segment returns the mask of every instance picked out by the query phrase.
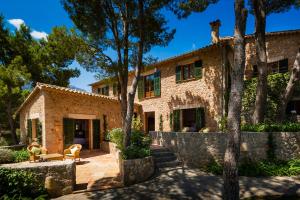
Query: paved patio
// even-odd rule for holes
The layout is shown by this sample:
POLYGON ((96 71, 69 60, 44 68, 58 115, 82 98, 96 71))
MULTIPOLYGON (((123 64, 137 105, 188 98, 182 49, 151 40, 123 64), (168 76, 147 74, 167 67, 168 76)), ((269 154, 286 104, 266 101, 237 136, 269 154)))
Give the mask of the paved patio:
MULTIPOLYGON (((157 199, 211 199, 222 200, 222 177, 211 175, 195 169, 176 169, 159 175, 153 179, 143 183, 133 185, 129 187, 119 188, 90 192, 85 192, 63 196, 57 199, 69 200, 94 199, 117 199, 115 200, 124 199, 128 200, 135 199, 139 199, 143 200, 150 199, 156 200, 157 199)), ((240 177, 240 188, 241 186, 240 195, 241 199, 298 199, 300 192, 300 182, 298 177, 276 177, 258 178, 240 177)))
POLYGON ((119 169, 118 164, 112 154, 108 154, 101 151, 90 151, 86 150, 81 152, 81 157, 80 162, 76 161, 76 190, 95 190, 113 188, 122 186, 119 176, 119 169))

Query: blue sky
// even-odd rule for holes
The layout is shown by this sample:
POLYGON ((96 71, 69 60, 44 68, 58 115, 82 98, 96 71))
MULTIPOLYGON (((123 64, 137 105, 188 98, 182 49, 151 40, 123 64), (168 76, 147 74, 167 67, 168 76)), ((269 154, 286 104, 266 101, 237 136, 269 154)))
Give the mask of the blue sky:
MULTIPOLYGON (((233 0, 220 0, 218 4, 212 5, 203 13, 193 14, 186 19, 178 20, 171 14, 167 12, 166 16, 169 21, 169 26, 172 28, 176 28, 177 31, 174 38, 167 47, 156 47, 151 50, 150 54, 160 59, 164 59, 176 55, 199 48, 210 43, 210 29, 209 22, 219 18, 222 23, 220 31, 220 36, 228 36, 233 34, 234 21, 233 4, 233 0)), ((52 27, 63 25, 70 28, 75 27, 60 3, 60 0, 0 0, 0 11, 4 16, 6 20, 11 20, 10 22, 16 24, 20 23, 20 20, 12 20, 13 19, 20 19, 24 21, 27 26, 31 27, 34 31, 32 34, 37 38, 46 36, 44 34, 51 32, 52 27)), ((293 9, 288 12, 279 14, 274 14, 267 17, 267 32, 274 31, 297 29, 300 29, 300 10, 295 10, 293 9)), ((71 80, 71 85, 90 91, 90 87, 88 85, 96 80, 93 73, 87 72, 76 63, 75 63, 70 67, 78 67, 81 71, 81 76, 71 80)), ((253 16, 249 15, 247 23, 247 33, 253 33, 254 27, 254 20, 253 16)), ((12 29, 15 27, 7 22, 12 29)))

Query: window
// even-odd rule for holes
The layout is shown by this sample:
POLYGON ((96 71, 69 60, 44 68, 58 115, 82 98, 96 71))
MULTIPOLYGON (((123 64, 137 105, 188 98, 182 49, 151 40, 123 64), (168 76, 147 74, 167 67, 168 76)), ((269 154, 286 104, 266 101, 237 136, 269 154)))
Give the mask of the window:
POLYGON ((181 81, 189 80, 195 78, 201 78, 202 76, 202 62, 203 61, 199 60, 195 62, 190 64, 178 66, 176 68, 176 81, 177 83, 181 81))
POLYGON ((272 62, 267 64, 269 71, 269 73, 284 73, 288 72, 288 59, 284 59, 274 62, 272 62))
POLYGON ((103 95, 109 96, 109 86, 104 86, 106 87, 97 88, 97 93, 103 95))
POLYGON ((205 122, 204 118, 205 118, 204 112, 204 108, 190 108, 192 109, 188 109, 174 110, 173 115, 173 124, 174 131, 183 131, 183 130, 187 132, 197 132, 202 128, 205 126, 205 122), (181 122, 182 120, 182 124, 181 122))
MULTIPOLYGON (((268 67, 269 74, 280 73, 284 73, 288 72, 288 59, 283 59, 281 60, 269 63, 267 63, 267 67, 268 67)), ((258 75, 258 70, 257 65, 253 65, 253 77, 257 77, 258 75)))
POLYGON ((115 83, 113 85, 113 95, 116 96, 117 96, 118 92, 117 88, 118 90, 118 85, 119 84, 115 83))
POLYGON ((144 77, 145 81, 145 97, 153 97, 154 95, 154 74, 152 74, 144 77))
POLYGON ((144 98, 155 97, 160 96, 160 90, 161 86, 160 79, 160 71, 156 71, 155 73, 142 77, 141 78, 138 83, 138 98, 140 99, 144 98))
POLYGON ((253 75, 251 76, 256 77, 258 76, 258 70, 257 65, 253 65, 253 75))

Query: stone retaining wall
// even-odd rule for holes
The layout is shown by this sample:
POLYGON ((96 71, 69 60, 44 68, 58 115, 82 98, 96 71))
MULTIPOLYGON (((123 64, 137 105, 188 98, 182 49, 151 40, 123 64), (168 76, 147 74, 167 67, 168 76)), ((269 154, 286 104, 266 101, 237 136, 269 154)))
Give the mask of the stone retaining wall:
POLYGON ((4 149, 17 150, 21 150, 27 147, 25 146, 27 145, 22 144, 18 144, 16 145, 4 146, 0 146, 0 149, 4 149))
MULTIPOLYGON (((216 132, 210 133, 193 133, 171 132, 149 132, 152 138, 153 144, 157 144, 168 148, 176 154, 180 160, 181 160, 187 165, 193 167, 202 167, 208 164, 212 159, 222 162, 227 142, 227 138, 225 133, 220 133, 216 132)), ((249 158, 255 161, 261 160, 267 158, 267 152, 272 142, 273 150, 277 159, 286 160, 292 159, 300 156, 300 132, 281 132, 267 133, 247 132, 243 132, 241 139, 241 159, 245 158, 249 158)))
POLYGON ((20 163, 6 164, 0 165, 2 167, 30 171, 37 175, 41 182, 45 182, 45 187, 49 193, 50 197, 56 197, 72 193, 74 189, 76 182, 76 172, 75 161, 66 161, 44 162, 35 163, 31 163, 27 162, 20 163))
POLYGON ((149 179, 154 173, 154 161, 152 156, 151 156, 139 159, 126 160, 120 159, 120 163, 119 164, 120 168, 120 172, 123 184, 126 186, 145 181, 149 179))

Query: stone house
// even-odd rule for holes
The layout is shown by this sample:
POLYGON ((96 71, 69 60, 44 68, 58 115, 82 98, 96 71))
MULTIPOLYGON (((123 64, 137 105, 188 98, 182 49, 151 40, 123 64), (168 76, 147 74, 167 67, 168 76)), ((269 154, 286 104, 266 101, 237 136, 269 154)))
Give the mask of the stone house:
MULTIPOLYGON (((226 111, 226 97, 230 80, 229 74, 231 59, 231 51, 233 44, 233 37, 218 37, 220 22, 211 23, 212 27, 212 44, 199 49, 163 60, 145 68, 142 73, 142 77, 139 83, 135 103, 135 115, 141 116, 145 131, 161 130, 166 131, 192 131, 197 132, 204 128, 208 131, 218 131, 218 123, 226 111)), ((117 84, 111 79, 105 79, 91 84, 92 93, 61 87, 39 83, 18 110, 20 117, 20 124, 22 141, 27 142, 32 138, 38 137, 49 151, 61 152, 66 145, 73 143, 82 143, 86 149, 99 148, 99 144, 104 138, 105 132, 115 127, 121 127, 121 111, 117 96, 117 84)), ((292 30, 267 33, 267 44, 268 66, 270 73, 285 73, 292 67, 297 53, 300 47, 300 30, 292 30)), ((246 59, 245 80, 257 75, 254 40, 253 35, 246 35, 246 59)), ((300 113, 300 96, 292 101, 292 109, 300 113)), ((134 74, 130 72, 128 87, 130 87, 134 74)))
MULTIPOLYGON (((204 127, 209 131, 214 131, 218 130, 218 123, 226 111, 226 92, 229 88, 230 53, 229 49, 233 47, 233 37, 227 37, 219 38, 217 28, 212 26, 212 39, 217 42, 199 49, 158 62, 142 72, 142 77, 139 83, 138 89, 135 101, 141 105, 144 114, 143 117, 145 131, 156 131, 160 130, 165 131, 198 131, 204 127)), ((285 73, 292 67, 297 53, 300 47, 300 30, 292 30, 267 33, 266 41, 268 61, 269 73, 285 73)), ((257 71, 255 51, 255 43, 253 35, 246 35, 246 56, 245 79, 257 76, 257 71)), ((113 81, 101 80, 91 84, 93 94, 98 93, 109 96, 116 96, 116 85, 113 81)), ((290 104, 291 109, 296 110, 300 116, 300 98, 296 96, 290 104)), ((130 74, 129 79, 128 88, 130 87, 134 74, 130 74)), ((210 25, 216 25, 216 22, 210 25)))
MULTIPOLYGON (((21 141, 24 143, 30 143, 33 138, 38 138, 40 143, 41 143, 46 147, 49 152, 63 152, 63 149, 71 144, 76 143, 82 144, 84 149, 96 149, 100 148, 100 142, 103 141, 106 131, 121 126, 121 114, 118 100, 115 98, 93 93, 90 93, 73 89, 46 84, 38 83, 31 93, 17 111, 20 115, 20 121, 21 141)), ((137 104, 134 110, 139 111, 139 107, 137 104)))

